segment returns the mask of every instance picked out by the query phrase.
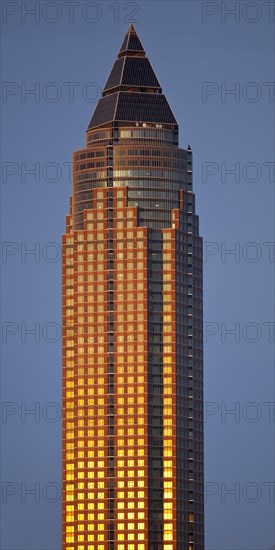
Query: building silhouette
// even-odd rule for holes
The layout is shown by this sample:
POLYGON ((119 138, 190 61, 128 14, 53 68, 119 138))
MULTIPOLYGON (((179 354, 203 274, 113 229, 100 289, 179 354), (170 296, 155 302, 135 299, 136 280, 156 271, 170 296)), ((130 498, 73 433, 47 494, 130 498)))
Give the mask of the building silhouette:
POLYGON ((192 187, 192 150, 178 148, 178 124, 133 25, 126 35, 87 130, 86 147, 73 154, 73 186, 70 214, 67 219, 63 245, 63 550, 204 550, 203 458, 203 349, 202 326, 202 246, 192 187))

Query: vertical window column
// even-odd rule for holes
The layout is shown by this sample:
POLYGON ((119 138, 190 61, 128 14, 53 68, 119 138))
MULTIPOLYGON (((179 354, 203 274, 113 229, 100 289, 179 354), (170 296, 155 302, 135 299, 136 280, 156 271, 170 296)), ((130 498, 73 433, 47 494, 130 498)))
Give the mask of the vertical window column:
MULTIPOLYGON (((114 253, 113 230, 114 224, 113 191, 109 189, 108 192, 108 274, 108 310, 109 346, 109 367, 108 378, 109 400, 109 546, 108 544, 109 550, 114 550, 114 270, 114 253)), ((112 148, 109 146, 109 164, 112 163, 112 148)), ((108 181, 110 187, 111 187, 112 175, 108 181)))
POLYGON ((177 481, 176 476, 176 438, 177 434, 176 411, 176 348, 175 344, 176 336, 175 297, 175 230, 171 231, 163 230, 163 338, 164 342, 163 359, 163 443, 164 447, 163 452, 163 518, 164 522, 163 529, 163 539, 164 541, 163 550, 176 550, 177 546, 177 538, 176 485, 177 481))

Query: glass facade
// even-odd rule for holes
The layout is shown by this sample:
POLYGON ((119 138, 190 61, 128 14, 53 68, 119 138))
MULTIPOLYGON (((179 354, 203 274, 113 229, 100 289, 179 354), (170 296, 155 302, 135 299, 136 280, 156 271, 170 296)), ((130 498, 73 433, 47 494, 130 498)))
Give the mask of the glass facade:
POLYGON ((178 126, 133 26, 131 24, 87 131, 85 148, 73 154, 73 192, 63 245, 63 550, 204 550, 203 471, 203 380, 202 317, 202 242, 199 232, 192 183, 192 151, 178 148, 178 126))

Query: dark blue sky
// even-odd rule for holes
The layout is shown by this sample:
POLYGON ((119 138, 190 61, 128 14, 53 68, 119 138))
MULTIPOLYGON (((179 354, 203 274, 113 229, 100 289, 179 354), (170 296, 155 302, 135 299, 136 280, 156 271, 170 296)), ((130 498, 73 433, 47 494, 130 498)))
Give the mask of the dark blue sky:
POLYGON ((70 7, 64 2, 2 2, 2 125, 5 138, 2 143, 2 386, 1 549, 6 550, 61 550, 61 429, 60 414, 61 392, 61 276, 60 245, 71 193, 70 166, 72 151, 84 146, 86 129, 95 105, 94 100, 106 80, 129 23, 133 21, 180 126, 180 143, 184 147, 191 143, 194 155, 194 187, 205 251, 204 279, 206 442, 205 469, 206 491, 206 550, 268 550, 274 543, 274 359, 274 152, 274 27, 271 5, 261 2, 202 2, 198 1, 154 2, 73 2, 70 7), (26 414, 26 410, 35 408, 37 416, 26 414), (35 328, 36 336, 26 333, 26 329, 35 328), (25 13, 35 5, 35 15, 25 13), (36 488, 36 496, 25 491, 36 488), (29 89, 36 89, 36 94, 26 94, 29 89), (36 256, 25 252, 35 248, 36 256), (25 172, 35 167, 35 175, 25 172), (230 408, 236 414, 225 414, 230 408))

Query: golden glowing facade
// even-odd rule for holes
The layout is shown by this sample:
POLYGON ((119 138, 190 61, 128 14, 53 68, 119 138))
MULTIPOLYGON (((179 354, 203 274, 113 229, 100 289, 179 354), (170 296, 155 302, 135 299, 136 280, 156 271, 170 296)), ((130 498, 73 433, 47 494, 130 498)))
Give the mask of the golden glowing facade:
POLYGON ((86 148, 73 154, 73 193, 63 246, 63 550, 204 550, 203 521, 202 320, 202 244, 198 232, 198 219, 194 212, 194 196, 192 190, 192 151, 178 148, 178 126, 132 24, 123 43, 88 129, 86 148))

